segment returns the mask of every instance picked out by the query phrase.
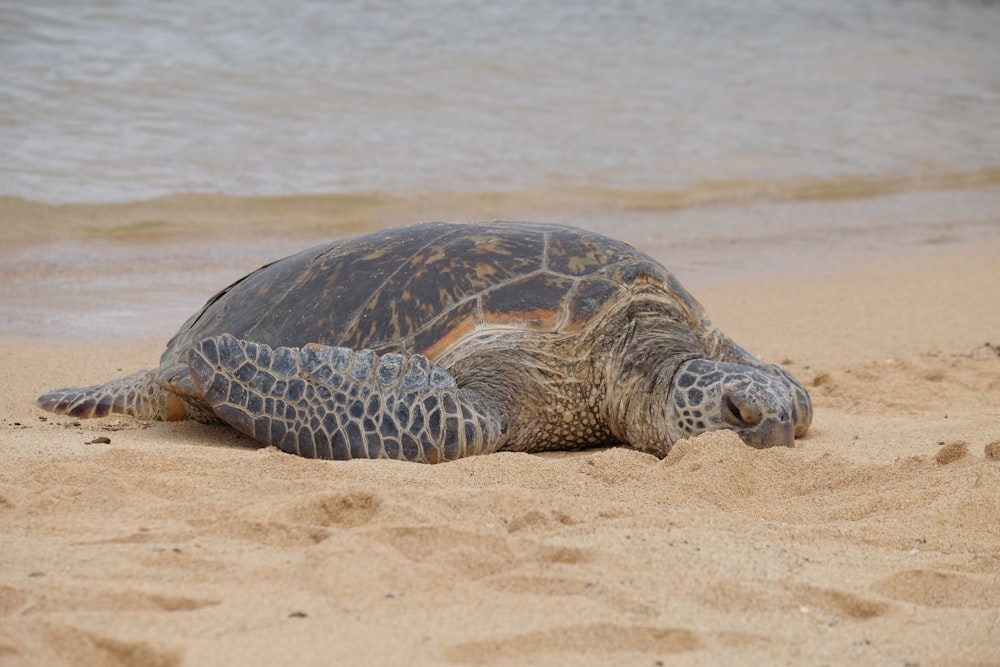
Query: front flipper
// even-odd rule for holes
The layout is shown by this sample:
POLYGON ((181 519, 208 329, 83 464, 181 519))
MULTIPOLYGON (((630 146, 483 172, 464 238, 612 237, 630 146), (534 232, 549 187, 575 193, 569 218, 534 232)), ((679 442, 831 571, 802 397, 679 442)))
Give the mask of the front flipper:
POLYGON ((386 458, 433 463, 496 451, 501 446, 506 420, 477 395, 456 386, 452 377, 441 367, 432 367, 422 355, 376 354, 369 350, 358 351, 312 344, 299 348, 272 348, 225 334, 198 342, 188 355, 193 381, 219 417, 238 430, 263 442, 304 457, 329 459, 386 458))

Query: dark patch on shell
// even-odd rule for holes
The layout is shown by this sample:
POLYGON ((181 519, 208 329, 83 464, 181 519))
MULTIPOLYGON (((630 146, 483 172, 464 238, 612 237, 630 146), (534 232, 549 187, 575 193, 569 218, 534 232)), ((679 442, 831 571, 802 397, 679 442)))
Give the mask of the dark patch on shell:
POLYGON ((538 272, 495 289, 482 296, 485 323, 514 324, 536 330, 551 331, 555 329, 561 315, 558 306, 565 298, 574 284, 571 278, 546 272, 538 272))

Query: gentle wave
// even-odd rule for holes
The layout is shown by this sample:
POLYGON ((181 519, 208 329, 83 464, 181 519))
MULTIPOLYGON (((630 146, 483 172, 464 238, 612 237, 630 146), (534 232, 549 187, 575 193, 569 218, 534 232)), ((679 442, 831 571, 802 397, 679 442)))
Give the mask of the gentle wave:
POLYGON ((344 236, 384 227, 436 219, 458 221, 521 218, 572 220, 576 214, 585 222, 609 213, 627 211, 650 214, 761 202, 802 202, 859 199, 902 193, 1000 187, 1000 167, 966 172, 928 174, 917 178, 869 177, 767 181, 706 181, 684 189, 655 191, 572 187, 520 192, 369 193, 254 197, 190 193, 124 203, 50 205, 13 196, 0 196, 0 238, 10 247, 44 242, 63 236, 122 241, 151 242, 204 235, 285 236, 344 236))

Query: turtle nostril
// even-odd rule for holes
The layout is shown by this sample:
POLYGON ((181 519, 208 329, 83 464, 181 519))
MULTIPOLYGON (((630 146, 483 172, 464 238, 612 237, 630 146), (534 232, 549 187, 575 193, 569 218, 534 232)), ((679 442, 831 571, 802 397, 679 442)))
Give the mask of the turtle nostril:
POLYGON ((722 396, 722 415, 724 420, 729 424, 738 428, 748 428, 756 425, 760 423, 762 417, 759 411, 755 409, 738 395, 727 393, 722 396))

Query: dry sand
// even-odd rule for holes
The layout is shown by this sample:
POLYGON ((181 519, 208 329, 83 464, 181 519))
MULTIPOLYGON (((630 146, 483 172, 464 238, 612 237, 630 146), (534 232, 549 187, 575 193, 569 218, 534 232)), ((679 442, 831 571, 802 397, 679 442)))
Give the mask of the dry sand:
POLYGON ((664 461, 623 448, 556 455, 498 454, 437 466, 385 462, 313 462, 255 446, 229 429, 192 423, 142 424, 122 417, 81 423, 46 415, 32 406, 36 394, 57 386, 96 381, 155 364, 168 335, 123 344, 0 338, 0 665, 415 664, 675 664, 1000 665, 1000 239, 995 230, 977 243, 940 242, 901 248, 877 260, 821 268, 807 274, 705 286, 695 292, 724 331, 760 357, 783 363, 810 388, 816 408, 813 429, 795 448, 756 452, 724 432, 679 443, 664 461))

